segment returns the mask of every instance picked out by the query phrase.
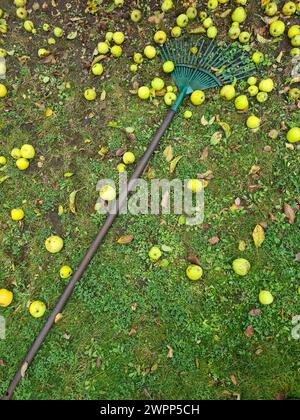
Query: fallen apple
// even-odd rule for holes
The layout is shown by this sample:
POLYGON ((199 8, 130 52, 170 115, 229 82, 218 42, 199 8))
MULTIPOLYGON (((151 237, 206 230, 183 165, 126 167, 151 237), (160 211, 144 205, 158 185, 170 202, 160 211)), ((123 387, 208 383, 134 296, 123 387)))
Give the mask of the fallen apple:
POLYGON ((24 219, 25 215, 23 209, 19 208, 15 209, 12 209, 11 212, 11 219, 14 221, 20 221, 24 219))
POLYGON ((151 248, 148 254, 150 259, 153 261, 156 261, 160 259, 162 255, 161 250, 156 246, 155 246, 151 248))
POLYGON ((245 276, 249 273, 251 266, 248 260, 247 260, 243 258, 239 258, 235 260, 234 260, 232 265, 234 272, 240 276, 245 276))
POLYGON ((29 307, 29 311, 32 317, 36 318, 40 318, 45 314, 46 310, 46 306, 44 302, 40 301, 35 301, 31 303, 29 307))
POLYGON ((45 241, 45 245, 46 249, 49 253, 54 254, 58 253, 63 249, 64 243, 63 239, 58 236, 51 236, 45 241))
POLYGON ((197 281, 201 279, 203 275, 203 271, 201 267, 197 265, 193 264, 191 265, 189 265, 186 270, 186 274, 189 279, 193 281, 197 281))
POLYGON ((4 307, 5 308, 7 307, 12 303, 13 299, 13 293, 10 291, 6 289, 1 289, 0 292, 0 307, 4 307))

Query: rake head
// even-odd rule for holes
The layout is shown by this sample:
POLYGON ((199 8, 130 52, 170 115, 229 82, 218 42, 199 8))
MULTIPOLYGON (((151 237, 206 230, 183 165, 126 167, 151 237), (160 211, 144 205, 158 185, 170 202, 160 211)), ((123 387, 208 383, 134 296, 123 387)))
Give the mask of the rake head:
POLYGON ((248 56, 237 44, 230 44, 223 41, 210 40, 203 38, 190 37, 185 39, 173 39, 161 47, 161 54, 164 61, 171 61, 176 65, 172 75, 178 88, 183 95, 188 95, 197 90, 204 90, 223 86, 249 77, 255 73, 256 67, 248 56))

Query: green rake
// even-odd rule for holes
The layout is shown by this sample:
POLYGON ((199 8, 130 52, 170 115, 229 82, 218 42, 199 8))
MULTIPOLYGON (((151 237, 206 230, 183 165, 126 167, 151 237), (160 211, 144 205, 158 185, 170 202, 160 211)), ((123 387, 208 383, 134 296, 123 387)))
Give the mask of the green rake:
POLYGON ((219 87, 247 78, 255 73, 255 67, 249 58, 238 45, 195 37, 187 39, 173 39, 161 48, 161 55, 164 61, 172 61, 175 66, 173 77, 179 90, 179 94, 176 101, 167 114, 165 119, 152 140, 148 148, 128 182, 127 191, 121 192, 116 203, 116 211, 108 214, 106 221, 88 250, 80 265, 62 294, 40 333, 32 345, 20 367, 16 373, 2 400, 9 400, 18 384, 36 355, 53 325, 58 314, 62 312, 76 285, 83 275, 125 202, 129 193, 135 189, 136 181, 141 177, 149 162, 151 157, 158 146, 162 137, 169 126, 185 97, 189 95, 196 90, 205 90, 219 87))

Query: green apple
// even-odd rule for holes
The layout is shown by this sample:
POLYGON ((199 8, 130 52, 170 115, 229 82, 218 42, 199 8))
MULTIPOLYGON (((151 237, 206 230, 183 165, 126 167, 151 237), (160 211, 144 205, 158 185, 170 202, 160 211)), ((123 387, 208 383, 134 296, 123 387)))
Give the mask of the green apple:
POLYGON ((271 22, 270 29, 270 34, 274 37, 278 37, 285 33, 285 25, 283 21, 278 20, 272 23, 271 22))
POLYGON ((234 260, 232 265, 234 272, 240 276, 246 276, 249 272, 251 268, 250 262, 247 260, 243 258, 239 258, 235 260, 234 260))
POLYGON ((62 249, 64 245, 64 243, 63 239, 57 236, 50 236, 45 242, 45 246, 48 252, 54 254, 59 253, 62 249))
POLYGON ((256 98, 259 103, 263 103, 267 101, 268 99, 268 93, 264 92, 259 92, 256 97, 256 98))
POLYGON ((116 192, 115 188, 110 185, 105 185, 100 189, 99 194, 100 198, 105 201, 111 201, 115 199, 116 197, 116 192))
POLYGON ((246 11, 244 7, 237 7, 232 14, 232 16, 231 17, 233 22, 235 22, 242 23, 246 21, 247 15, 246 11))
POLYGON ((23 7, 20 7, 16 10, 16 14, 19 19, 26 19, 28 14, 27 10, 23 7))
POLYGON ((35 150, 33 146, 29 144, 24 144, 21 148, 21 157, 29 160, 34 158, 35 156, 35 150))
POLYGON ((176 94, 173 92, 167 92, 164 97, 164 102, 165 100, 166 105, 170 106, 174 104, 177 98, 176 94))
POLYGON ((24 23, 24 29, 28 32, 32 33, 34 30, 34 25, 32 21, 28 20, 27 19, 24 23))
POLYGON ((247 44, 250 41, 251 35, 249 32, 245 31, 244 31, 240 33, 239 38, 239 42, 243 44, 247 44))
POLYGON ((211 39, 217 38, 216 37, 218 33, 218 30, 216 26, 212 26, 207 29, 207 37, 211 39))
POLYGON ((189 119, 192 118, 192 111, 188 110, 186 110, 183 115, 185 119, 189 119))
POLYGON ((7 160, 5 156, 0 156, 0 166, 5 166, 7 164, 7 160))
POLYGON ((119 45, 123 44, 123 43, 125 39, 125 35, 121 32, 118 31, 113 34, 113 40, 115 44, 119 45))
POLYGON ((171 32, 171 36, 175 38, 179 38, 181 36, 182 32, 181 28, 178 26, 176 26, 172 28, 171 32))
POLYGON ((251 97, 253 97, 257 95, 259 91, 258 87, 256 85, 253 85, 249 86, 248 90, 247 90, 251 97))
POLYGON ((85 90, 84 95, 85 99, 89 101, 93 101, 95 100, 97 96, 96 91, 94 88, 89 88, 85 90))
POLYGON ((124 0, 114 0, 114 3, 116 7, 122 8, 124 5, 124 0))
POLYGON ((117 58, 121 57, 123 52, 122 47, 118 45, 114 45, 111 49, 111 53, 113 57, 117 58))
MULTIPOLYGON (((294 57, 300 56, 300 48, 292 48, 290 52, 290 54, 293 58, 294 57)), ((1 53, 0 56, 1 58, 1 53)))
POLYGON ((154 41, 158 44, 162 45, 166 42, 167 38, 167 36, 165 32, 163 31, 159 31, 155 33, 154 37, 154 41))
POLYGON ((197 10, 196 8, 191 6, 187 9, 186 14, 188 18, 188 19, 192 20, 196 18, 197 16, 197 10))
POLYGON ((200 192, 203 188, 203 182, 197 179, 190 179, 187 184, 187 187, 191 192, 196 193, 200 192))
POLYGON ((209 17, 207 18, 203 21, 203 25, 205 29, 207 29, 212 26, 213 26, 214 23, 213 22, 212 18, 209 17))
POLYGON ((30 164, 28 160, 24 158, 21 158, 17 160, 16 163, 17 168, 21 171, 25 171, 29 166, 30 164))
POLYGON ((105 42, 99 42, 97 47, 99 54, 105 55, 106 54, 109 52, 109 45, 105 42))
POLYGON ((163 71, 166 73, 172 73, 174 71, 175 67, 174 63, 172 61, 168 61, 163 64, 163 71))
POLYGON ((156 56, 157 52, 156 48, 150 45, 146 46, 144 50, 144 54, 148 59, 152 59, 156 56))
POLYGON ((274 299, 272 295, 269 291, 262 290, 259 295, 259 302, 263 305, 271 305, 274 301, 274 299))
POLYGON ((61 266, 60 273, 60 277, 63 279, 68 279, 73 273, 73 272, 72 268, 66 265, 62 267, 61 266))
POLYGON ((239 95, 235 100, 235 105, 236 109, 241 111, 246 110, 249 106, 249 104, 248 99, 246 95, 239 95))
POLYGON ((276 15, 276 14, 278 10, 277 4, 273 2, 271 2, 266 5, 265 10, 266 14, 271 17, 276 15))
POLYGON ((138 70, 138 65, 136 64, 131 64, 130 68, 131 72, 136 73, 138 70))
POLYGON ((247 81, 247 82, 250 86, 258 84, 257 83, 257 78, 253 76, 252 76, 248 78, 247 81))
POLYGON ((297 35, 293 37, 291 41, 291 45, 294 47, 300 47, 300 35, 297 35))
POLYGON ((233 40, 237 39, 238 38, 239 38, 241 31, 240 27, 236 25, 232 25, 230 28, 228 33, 230 38, 233 40))
POLYGON ((191 265, 189 265, 186 270, 186 274, 189 279, 193 281, 197 281, 201 279, 203 275, 203 271, 201 267, 197 265, 193 264, 191 265))
POLYGON ((161 6, 161 8, 163 12, 167 12, 173 8, 174 7, 173 2, 172 0, 164 0, 161 6))
POLYGON ((143 60, 144 60, 142 54, 140 53, 135 53, 133 59, 134 57, 134 62, 137 64, 142 64, 143 60))
POLYGON ((300 25, 294 25, 290 27, 288 31, 288 36, 291 40, 294 36, 299 35, 300 35, 300 25))
POLYGON ((155 246, 151 248, 148 254, 150 259, 153 261, 157 261, 161 258, 162 254, 161 250, 156 246, 155 246))
POLYGON ((205 100, 205 94, 204 92, 200 90, 197 90, 193 92, 190 98, 191 101, 193 105, 198 106, 202 104, 205 100))
POLYGON ((207 5, 208 10, 213 10, 217 9, 218 5, 219 5, 219 1, 217 0, 208 0, 207 5))
POLYGON ((151 83, 152 88, 156 91, 160 91, 164 88, 165 84, 163 80, 160 78, 157 77, 153 79, 151 83))
POLYGON ((260 127, 261 122, 260 118, 257 117, 253 115, 249 117, 248 116, 247 123, 247 127, 251 129, 256 129, 260 127))
POLYGON ((282 13, 286 16, 291 16, 296 13, 297 8, 295 3, 291 1, 287 1, 289 2, 285 3, 282 9, 282 13))
POLYGON ((264 58, 264 54, 261 52, 257 51, 252 55, 252 59, 255 64, 259 64, 259 63, 263 62, 264 58))
POLYGON ((150 90, 147 86, 143 86, 138 89, 138 95, 140 99, 145 100, 149 99, 150 95, 150 90))
POLYGON ((270 78, 262 80, 259 84, 259 89, 262 93, 263 92, 269 93, 273 91, 275 87, 274 84, 273 80, 270 78))
POLYGON ((35 301, 31 303, 29 307, 29 311, 32 317, 36 318, 40 318, 45 314, 46 310, 46 306, 44 302, 39 301, 35 301))
POLYGON ((63 29, 59 27, 55 27, 53 31, 55 37, 60 38, 62 37, 64 33, 63 29))
POLYGON ((176 21, 177 25, 178 26, 182 28, 186 27, 188 24, 189 20, 186 14, 181 14, 177 17, 176 21))
POLYGON ((300 89, 298 88, 293 88, 289 90, 288 95, 290 100, 296 101, 300 100, 300 89))
POLYGON ((135 23, 136 23, 140 22, 142 18, 142 14, 140 10, 136 9, 134 9, 131 13, 131 20, 135 23))
POLYGON ((135 162, 136 158, 134 154, 135 153, 130 152, 126 152, 123 156, 123 160, 124 164, 129 165, 129 164, 133 164, 135 162))
POLYGON ((27 0, 14 0, 14 5, 17 7, 25 7, 27 3, 27 0))
POLYGON ((104 66, 100 63, 95 63, 92 67, 92 73, 97 76, 102 75, 104 70, 103 67, 104 66))
POLYGON ((227 99, 228 100, 232 100, 235 96, 236 93, 235 88, 233 85, 224 85, 220 92, 221 97, 223 97, 227 99))
POLYGON ((294 127, 289 130, 287 134, 287 138, 288 142, 293 143, 300 142, 300 128, 298 127, 294 127))

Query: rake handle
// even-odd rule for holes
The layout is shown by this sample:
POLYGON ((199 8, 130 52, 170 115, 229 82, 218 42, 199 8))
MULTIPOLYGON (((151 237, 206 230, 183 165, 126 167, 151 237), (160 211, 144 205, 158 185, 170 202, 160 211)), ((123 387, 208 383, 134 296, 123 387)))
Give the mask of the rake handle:
POLYGON ((158 146, 162 137, 168 128, 176 113, 174 110, 170 109, 164 121, 156 133, 143 157, 142 157, 128 183, 127 188, 118 198, 116 207, 117 211, 113 214, 109 214, 105 222, 94 241, 91 245, 77 270, 71 279, 50 315, 43 328, 33 343, 30 349, 16 374, 15 375, 2 399, 3 400, 10 400, 16 387, 22 378, 22 371, 25 371, 24 366, 29 367, 38 352, 54 323, 57 315, 62 312, 70 297, 77 283, 85 272, 103 240, 119 213, 129 194, 135 187, 137 179, 140 178, 147 166, 154 152, 158 146))

